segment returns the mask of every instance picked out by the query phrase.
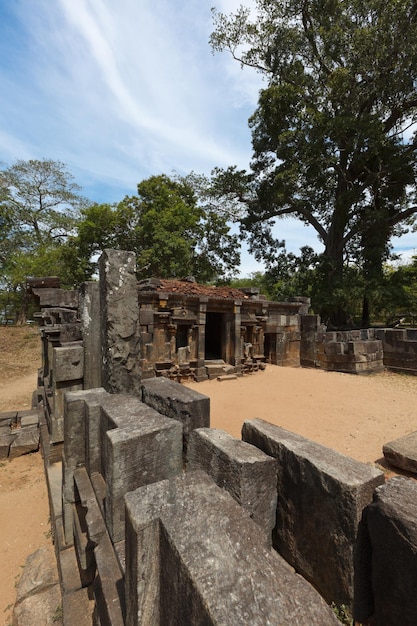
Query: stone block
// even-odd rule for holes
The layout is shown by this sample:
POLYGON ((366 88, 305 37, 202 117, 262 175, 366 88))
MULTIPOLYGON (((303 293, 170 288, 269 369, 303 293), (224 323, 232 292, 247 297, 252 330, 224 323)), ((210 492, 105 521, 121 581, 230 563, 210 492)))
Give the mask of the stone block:
POLYGON ((105 389, 99 388, 100 389, 69 391, 66 392, 64 398, 64 451, 66 460, 69 468, 74 468, 86 465, 86 460, 87 456, 86 445, 87 434, 86 429, 86 403, 95 404, 99 403, 106 394, 105 389))
POLYGON ((385 458, 389 464, 409 472, 417 473, 417 430, 411 433, 388 443, 383 445, 383 453, 385 458))
POLYGON ((64 382, 54 382, 52 389, 52 409, 48 425, 49 427, 52 443, 59 443, 64 441, 64 395, 69 392, 82 390, 83 386, 81 381, 68 381, 64 382))
POLYGON ((39 448, 40 435, 38 425, 34 426, 31 426, 18 430, 15 437, 10 446, 9 457, 11 459, 21 456, 28 453, 37 451, 39 448))
POLYGON ((84 359, 83 346, 78 344, 77 344, 53 348, 53 365, 54 379, 56 382, 73 381, 78 380, 83 378, 84 368, 84 359))
POLYGON ((64 441, 63 464, 63 492, 64 502, 75 502, 74 493, 73 472, 76 468, 86 466, 90 452, 89 448, 91 432, 93 432, 91 447, 93 456, 100 443, 100 415, 99 404, 107 394, 103 388, 89 390, 67 391, 64 397, 64 441), (89 416, 92 412, 91 421, 87 421, 89 416))
POLYGON ((154 322, 154 313, 153 309, 150 309, 140 308, 139 313, 139 323, 144 326, 152 325, 154 322))
POLYGON ((313 583, 327 601, 352 607, 354 587, 354 547, 363 510, 371 501, 374 489, 385 481, 383 473, 373 467, 344 456, 319 444, 259 419, 244 422, 242 433, 242 439, 258 447, 278 461, 278 499, 276 525, 273 534, 273 546, 308 580, 313 583))
POLYGON ((36 411, 20 412, 18 413, 18 417, 20 417, 20 421, 21 425, 22 428, 32 426, 37 426, 39 423, 39 417, 37 409, 36 411))
POLYGON ((10 448, 10 447, 16 436, 15 434, 0 434, 0 462, 9 458, 10 448))
POLYGON ((89 597, 89 590, 86 588, 82 588, 64 596, 62 604, 64 617, 64 622, 65 626, 90 626, 94 623, 93 619, 91 601, 89 597))
POLYGON ((190 432, 196 428, 205 428, 210 426, 210 398, 194 390, 189 389, 178 383, 162 377, 158 377, 145 380, 142 383, 142 398, 144 403, 153 408, 163 415, 178 421, 182 424, 185 443, 185 448, 187 443, 190 432))
POLYGON ((247 512, 254 521, 263 529, 266 545, 270 546, 272 539, 272 530, 275 525, 277 494, 276 484, 277 478, 276 460, 267 455, 257 448, 245 442, 238 440, 222 430, 205 428, 195 430, 191 433, 187 453, 187 470, 203 470, 211 477, 218 486, 228 491, 232 496, 247 512))
POLYGON ((220 488, 203 472, 189 472, 184 476, 143 487, 126 495, 126 626, 145 624, 248 624, 252 626, 263 626, 269 624, 297 624, 301 626, 338 625, 336 617, 313 587, 293 572, 279 555, 265 548, 262 531, 228 493, 220 488))
POLYGON ((39 305, 41 308, 46 307, 66 307, 76 309, 78 306, 78 290, 69 290, 58 288, 50 288, 45 288, 32 289, 33 294, 39 298, 39 305))
POLYGON ((102 461, 106 487, 105 516, 108 529, 113 542, 121 541, 124 537, 124 514, 123 497, 129 491, 144 485, 171 477, 182 471, 182 425, 175 420, 167 418, 134 397, 110 395, 103 403, 102 418, 102 461))
POLYGON ((123 577, 111 541, 106 533, 100 540, 94 551, 95 558, 97 566, 97 573, 93 583, 93 587, 96 604, 95 609, 99 619, 96 623, 112 626, 125 626, 124 616, 125 610, 125 603, 123 577))
POLYGON ((417 606, 415 597, 417 574, 417 484, 415 480, 402 477, 394 477, 376 490, 373 503, 367 508, 367 522, 372 554, 372 587, 374 594, 374 616, 375 624, 388 625, 401 624, 408 625, 417 624, 417 606))
POLYGON ((41 624, 52 624, 58 608, 62 606, 61 594, 57 568, 53 550, 43 546, 27 557, 24 569, 17 586, 15 606, 13 612, 13 625, 18 626, 37 626, 41 624))

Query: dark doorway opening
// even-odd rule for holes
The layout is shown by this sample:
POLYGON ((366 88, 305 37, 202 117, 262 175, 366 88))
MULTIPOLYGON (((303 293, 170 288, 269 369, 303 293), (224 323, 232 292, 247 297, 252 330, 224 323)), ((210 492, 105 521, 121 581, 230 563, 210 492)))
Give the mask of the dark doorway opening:
POLYGON ((206 315, 205 340, 205 360, 215 360, 223 358, 222 349, 223 313, 208 312, 206 315))

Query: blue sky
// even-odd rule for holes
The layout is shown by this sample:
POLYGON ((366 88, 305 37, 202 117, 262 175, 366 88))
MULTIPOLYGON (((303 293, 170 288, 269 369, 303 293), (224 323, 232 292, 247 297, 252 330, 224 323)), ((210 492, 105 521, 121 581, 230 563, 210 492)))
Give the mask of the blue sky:
MULTIPOLYGON (((155 174, 177 172, 184 175, 192 171, 209 174, 215 166, 225 167, 235 164, 242 168, 248 167, 251 156, 251 139, 247 121, 255 109, 262 79, 253 71, 243 69, 226 54, 212 54, 208 42, 212 27, 211 6, 228 14, 242 3, 238 0, 51 0, 14 0, 0 3, 0 163, 7 166, 19 159, 55 159, 65 163, 87 198, 99 202, 113 202, 135 193, 137 183, 155 174)), ((303 244, 322 249, 313 230, 287 218, 278 223, 277 237, 286 240, 288 250, 296 253, 303 244)), ((248 254, 242 256, 242 276, 262 268, 248 254)), ((417 246, 416 235, 410 235, 401 239, 401 246, 407 248, 417 246)))

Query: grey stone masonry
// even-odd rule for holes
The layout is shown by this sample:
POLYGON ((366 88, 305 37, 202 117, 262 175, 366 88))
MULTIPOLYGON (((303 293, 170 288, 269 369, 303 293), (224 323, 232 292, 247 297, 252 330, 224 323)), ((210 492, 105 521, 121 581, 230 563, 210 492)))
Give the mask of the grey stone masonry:
POLYGON ((314 584, 328 602, 334 601, 337 605, 345 604, 352 607, 354 591, 354 552, 358 529, 363 510, 371 502, 374 489, 384 482, 384 474, 374 467, 354 460, 298 435, 259 419, 244 422, 242 433, 242 438, 278 460, 278 497, 276 525, 273 535, 273 546, 308 580, 314 584))
POLYGON ((100 276, 100 299, 102 347, 102 386, 111 393, 129 393, 140 394, 140 383, 141 373, 139 364, 140 358, 139 305, 138 306, 135 253, 116 250, 104 250, 99 260, 100 276))
POLYGON ((54 380, 57 382, 74 381, 82 379, 84 374, 84 360, 83 347, 82 343, 66 344, 65 346, 53 348, 53 364, 52 364, 54 380))
POLYGON ((373 503, 367 508, 367 522, 372 554, 372 587, 374 595, 374 623, 378 626, 398 625, 411 626, 417 623, 417 605, 416 601, 417 565, 417 484, 414 479, 402 477, 394 477, 376 491, 373 503))
POLYGON ((183 426, 184 442, 184 447, 186 448, 189 435, 191 431, 197 428, 210 427, 210 398, 194 390, 189 389, 178 383, 163 377, 145 379, 142 384, 142 396, 145 403, 164 415, 181 422, 183 426))
POLYGON ((187 470, 204 470, 214 481, 218 486, 227 490, 232 496, 247 512, 253 520, 257 522, 264 532, 266 545, 270 546, 272 539, 272 530, 275 525, 276 504, 277 494, 276 486, 277 474, 276 460, 267 455, 257 448, 245 442, 238 440, 222 430, 216 429, 201 428, 193 431, 190 436, 187 454, 187 470))
POLYGON ((386 460, 392 465, 406 471, 416 474, 417 472, 417 431, 413 432, 383 445, 383 453, 386 460))
POLYGON ((144 487, 126 495, 126 626, 162 626, 188 624, 228 626, 238 624, 256 626, 286 624, 296 624, 300 626, 325 626, 338 624, 336 617, 317 592, 290 568, 278 554, 265 548, 261 530, 225 490, 220 489, 204 472, 190 472, 183 476, 144 487))
POLYGON ((101 352, 99 348, 101 338, 100 317, 99 313, 100 309, 100 291, 98 282, 89 281, 84 283, 80 286, 80 300, 79 313, 81 321, 82 329, 84 352, 84 389, 96 388, 101 387, 101 352))
MULTIPOLYGON (((87 466, 89 456, 89 430, 95 428, 99 433, 99 424, 90 424, 87 420, 94 406, 99 407, 103 399, 107 394, 103 388, 66 392, 64 396, 64 448, 62 458, 63 486, 63 516, 65 536, 67 543, 71 543, 73 534, 72 527, 73 520, 72 507, 75 501, 74 482, 74 471, 78 468, 87 466)), ((100 419, 100 411, 96 410, 94 417, 97 423, 100 419)))
POLYGON ((109 396, 103 402, 101 418, 101 442, 102 465, 106 487, 105 516, 110 536, 114 543, 124 539, 124 526, 125 520, 123 498, 126 493, 141 486, 172 477, 182 471, 182 427, 180 423, 162 415, 136 398, 129 396, 109 396))

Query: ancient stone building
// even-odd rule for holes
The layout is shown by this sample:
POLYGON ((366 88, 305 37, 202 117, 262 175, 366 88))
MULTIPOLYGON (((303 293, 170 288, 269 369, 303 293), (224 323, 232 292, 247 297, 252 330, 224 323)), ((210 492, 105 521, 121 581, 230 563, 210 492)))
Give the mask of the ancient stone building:
POLYGON ((265 362, 281 365, 299 366, 300 362, 300 314, 306 307, 305 302, 268 302, 255 288, 243 289, 233 289, 229 287, 214 287, 197 284, 191 277, 183 280, 152 279, 141 281, 138 285, 139 319, 141 343, 141 369, 143 378, 161 375, 180 380, 190 376, 199 381, 227 373, 244 373, 262 368, 265 362))

